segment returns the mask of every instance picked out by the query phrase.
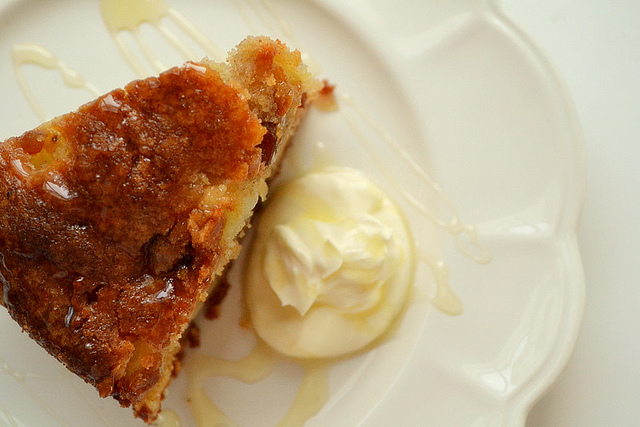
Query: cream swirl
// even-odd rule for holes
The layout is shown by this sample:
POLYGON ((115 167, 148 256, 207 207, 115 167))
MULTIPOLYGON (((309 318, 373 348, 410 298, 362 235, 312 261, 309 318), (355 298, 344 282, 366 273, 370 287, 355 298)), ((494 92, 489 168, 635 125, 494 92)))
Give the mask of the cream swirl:
POLYGON ((352 169, 332 167, 308 174, 286 184, 275 193, 262 215, 247 272, 247 302, 257 334, 277 351, 294 357, 331 357, 351 353, 365 347, 386 331, 403 306, 407 291, 412 282, 414 269, 413 244, 405 219, 396 204, 362 174, 352 169))
POLYGON ((303 317, 314 304, 332 306, 350 313, 361 313, 374 307, 380 302, 384 284, 391 278, 401 262, 402 252, 394 238, 393 230, 369 213, 357 213, 351 218, 316 220, 308 218, 301 218, 288 225, 278 225, 273 229, 272 242, 266 249, 264 264, 264 273, 268 284, 278 296, 283 305, 292 305, 303 317))

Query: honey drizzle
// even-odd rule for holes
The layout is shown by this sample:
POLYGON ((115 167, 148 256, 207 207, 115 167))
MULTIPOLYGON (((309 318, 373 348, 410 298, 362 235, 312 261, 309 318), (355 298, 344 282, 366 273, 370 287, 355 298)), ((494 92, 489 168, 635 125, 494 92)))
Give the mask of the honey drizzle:
POLYGON ((122 56, 136 74, 141 78, 164 71, 169 68, 157 58, 140 32, 140 26, 144 23, 151 24, 166 41, 186 60, 200 60, 194 50, 190 48, 175 34, 168 29, 161 21, 166 18, 170 20, 193 41, 197 44, 213 59, 222 60, 225 55, 216 45, 193 24, 181 14, 162 0, 101 0, 100 5, 103 21, 114 41, 122 56), (139 59, 132 48, 128 45, 124 36, 125 30, 131 34, 149 65, 151 70, 139 59))
MULTIPOLYGON (((204 381, 211 377, 223 377, 232 378, 248 384, 256 383, 271 375, 278 363, 290 360, 273 351, 263 341, 258 341, 253 350, 244 358, 237 360, 228 360, 197 353, 190 355, 191 360, 186 365, 188 380, 187 400, 198 427, 222 426, 229 427, 238 425, 219 409, 210 399, 203 386, 204 381)), ((301 426, 321 409, 328 399, 329 394, 328 377, 328 364, 316 361, 299 361, 298 364, 304 368, 304 374, 298 392, 285 417, 277 427, 294 427, 301 426)))
POLYGON ((24 427, 23 423, 12 415, 1 403, 0 406, 0 425, 7 427, 24 427))
MULTIPOLYGON (((24 391, 46 412, 48 416, 58 424, 63 425, 64 423, 56 412, 47 404, 29 387, 27 385, 29 379, 37 380, 42 380, 42 378, 33 374, 17 371, 7 363, 4 359, 0 358, 0 374, 12 377, 16 382, 20 384, 24 391)), ((2 406, 2 402, 0 402, 0 421, 9 420, 11 425, 24 426, 15 417, 2 406)), ((65 369, 62 366, 61 369, 65 369)))
MULTIPOLYGON (((347 94, 342 94, 342 102, 368 127, 375 132, 384 143, 395 152, 406 165, 425 183, 437 200, 448 211, 447 220, 437 216, 394 178, 383 160, 364 135, 355 120, 341 110, 343 117, 354 134, 375 162, 386 179, 403 198, 422 216, 450 234, 456 246, 464 255, 480 264, 488 264, 492 258, 491 252, 479 240, 477 225, 464 223, 460 218, 453 203, 440 187, 426 172, 409 153, 400 146, 395 139, 382 129, 379 125, 363 112, 347 94)), ((460 315, 463 311, 462 303, 451 287, 449 279, 449 270, 446 262, 423 250, 418 260, 430 266, 436 285, 436 293, 432 300, 433 305, 444 313, 451 315, 460 315)))
POLYGON ((331 364, 327 362, 315 361, 309 361, 301 363, 304 369, 304 375, 295 398, 288 412, 285 417, 276 427, 292 427, 303 426, 307 420, 314 416, 323 408, 329 397, 329 369, 331 364))
POLYGON ((385 177, 402 196, 411 205, 426 218, 451 235, 460 251, 471 259, 480 264, 488 264, 492 258, 490 251, 479 242, 477 226, 464 223, 460 218, 453 203, 440 187, 407 151, 400 147, 396 140, 387 133, 358 107, 348 94, 342 94, 342 101, 363 121, 378 134, 381 140, 397 154, 432 191, 441 205, 445 207, 448 212, 447 219, 443 219, 434 215, 433 212, 402 186, 396 180, 385 165, 383 161, 357 127, 354 121, 345 115, 348 124, 363 146, 368 149, 369 153, 379 166, 385 177), (464 236, 468 239, 469 246, 465 245, 464 236))
POLYGON ((71 68, 62 61, 54 54, 42 46, 35 44, 19 44, 12 47, 11 54, 13 68, 20 88, 25 98, 38 118, 43 122, 49 120, 50 118, 39 101, 37 99, 22 69, 23 65, 28 64, 33 64, 46 69, 56 69, 61 73, 64 84, 71 88, 78 88, 86 90, 95 97, 99 96, 100 92, 96 87, 89 83, 75 70, 71 68))
POLYGON ((159 415, 158 419, 154 424, 154 426, 159 427, 181 427, 182 425, 181 421, 178 415, 173 410, 163 409, 159 415))

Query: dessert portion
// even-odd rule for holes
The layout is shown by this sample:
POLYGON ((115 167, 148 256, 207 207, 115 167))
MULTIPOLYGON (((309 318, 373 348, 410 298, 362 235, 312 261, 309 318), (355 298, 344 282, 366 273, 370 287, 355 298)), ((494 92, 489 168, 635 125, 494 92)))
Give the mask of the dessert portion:
POLYGON ((272 348, 285 355, 300 358, 329 358, 347 355, 363 349, 385 333, 402 310, 413 282, 415 267, 413 240, 404 216, 392 200, 378 187, 357 170, 341 167, 328 167, 302 176, 288 182, 274 192, 261 215, 245 274, 246 298, 253 325, 258 335, 272 348))
POLYGON ((225 64, 204 60, 168 70, 156 77, 135 81, 19 136, 0 143, 0 280, 3 306, 30 336, 77 375, 96 387, 102 397, 113 396, 124 406, 132 406, 136 415, 149 423, 157 418, 163 394, 173 372, 180 367, 176 357, 181 347, 179 341, 200 302, 204 301, 226 266, 241 251, 238 242, 259 198, 267 193, 266 181, 274 172, 305 110, 322 86, 306 70, 297 51, 291 52, 281 42, 262 37, 249 37, 232 51, 225 64))

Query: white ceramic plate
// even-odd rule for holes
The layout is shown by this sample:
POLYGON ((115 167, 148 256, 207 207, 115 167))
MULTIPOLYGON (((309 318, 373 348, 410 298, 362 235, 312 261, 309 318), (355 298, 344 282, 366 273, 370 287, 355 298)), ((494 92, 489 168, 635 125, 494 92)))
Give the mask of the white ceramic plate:
MULTIPOLYGON (((225 50, 252 32, 272 34, 310 54, 322 75, 328 78, 430 173, 456 206, 461 218, 479 227, 481 240, 493 253, 493 262, 482 267, 457 252, 450 238, 398 199, 407 213, 419 246, 439 253, 449 263, 452 284, 465 305, 465 313, 453 318, 429 308, 428 302, 418 299, 409 309, 396 335, 377 349, 335 367, 331 373, 331 399, 309 426, 522 425, 530 407, 558 375, 573 348, 581 317, 584 285, 575 232, 585 185, 584 151, 570 98, 553 68, 528 38, 490 1, 462 0, 441 1, 325 0, 296 2, 283 0, 222 2, 190 0, 170 3, 225 50), (270 7, 281 15, 281 21, 273 19, 270 7)), ((14 44, 29 42, 43 45, 105 92, 134 78, 104 27, 97 3, 78 0, 0 0, 0 141, 39 124, 19 90, 9 56, 14 44)), ((100 399, 92 388, 70 374, 27 337, 2 309, 0 313, 0 425, 19 426, 107 426, 142 425, 110 399, 100 399)), ((418 198, 429 198, 428 192, 406 165, 348 106, 339 114, 311 113, 297 138, 301 152, 321 140, 335 161, 362 169, 396 196, 395 185, 407 186, 418 198), (357 136, 362 134, 385 159, 385 175, 357 136)), ((206 385, 215 402, 242 426, 274 425, 286 411, 300 376, 295 366, 283 365, 267 380, 251 386, 216 378, 206 385)), ((236 358, 247 352, 254 339, 236 325, 242 304, 238 285, 224 304, 219 322, 203 322, 203 351, 236 358)), ((25 72, 38 98, 51 116, 72 110, 91 96, 64 86, 56 72, 26 67, 25 72)), ((184 399, 184 378, 179 377, 171 387, 164 406, 178 412, 185 426, 192 423, 184 399)), ((424 265, 418 270, 416 287, 431 292, 431 274, 424 265)), ((178 64, 180 60, 165 52, 161 40, 150 41, 159 54, 178 64)))

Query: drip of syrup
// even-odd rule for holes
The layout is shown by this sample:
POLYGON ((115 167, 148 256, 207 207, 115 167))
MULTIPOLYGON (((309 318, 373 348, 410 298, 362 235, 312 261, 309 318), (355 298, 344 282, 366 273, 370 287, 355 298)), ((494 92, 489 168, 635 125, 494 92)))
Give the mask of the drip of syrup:
POLYGON ((212 426, 234 427, 236 423, 224 414, 210 399, 203 387, 203 382, 211 376, 232 378, 250 384, 263 380, 271 374, 278 363, 292 361, 303 367, 304 375, 295 398, 283 420, 276 425, 280 427, 297 427, 302 426, 324 406, 329 396, 328 374, 330 364, 319 360, 301 361, 287 358, 273 351, 264 343, 259 341, 250 354, 240 360, 227 360, 199 354, 190 355, 192 358, 186 366, 188 378, 188 386, 187 399, 195 419, 199 427, 212 426))
POLYGON ((1 403, 0 406, 0 424, 7 427, 21 427, 25 424, 23 423, 12 415, 1 403))
POLYGON ((173 410, 163 409, 159 416, 158 420, 153 424, 157 427, 181 427, 182 424, 178 415, 173 410))
MULTIPOLYGON (((435 194, 437 202, 446 208, 447 214, 444 219, 435 216, 431 210, 418 200, 391 175, 383 162, 372 148, 368 150, 370 154, 377 162, 385 176, 403 198, 425 217, 450 234, 454 239, 460 251, 473 260, 481 264, 488 264, 492 258, 490 251, 480 243, 478 236, 478 231, 475 225, 464 223, 460 218, 452 202, 439 186, 407 151, 400 147, 398 143, 373 120, 364 113, 347 94, 343 94, 342 101, 369 127, 377 133, 382 141, 396 153, 410 169, 414 171, 429 189, 435 194)), ((370 148, 370 142, 364 137, 354 121, 345 115, 348 124, 365 148, 370 148)))
POLYGON ((71 88, 78 88, 86 90, 95 97, 99 97, 100 93, 96 87, 89 83, 75 70, 69 67, 54 54, 40 45, 34 44, 20 44, 13 46, 11 53, 12 62, 15 74, 20 88, 22 92, 32 109, 40 120, 44 122, 50 119, 42 106, 35 96, 24 74, 22 67, 26 64, 33 64, 46 69, 56 69, 61 73, 64 84, 71 88))
POLYGON ((0 374, 3 374, 8 375, 20 383, 24 383, 25 380, 27 376, 27 374, 15 370, 7 364, 4 360, 0 359, 0 374))
POLYGON ((261 33, 251 16, 251 11, 270 33, 280 38, 285 38, 293 42, 296 40, 294 32, 289 23, 280 16, 269 0, 232 0, 235 6, 249 27, 252 33, 257 34, 261 33))
POLYGON ((157 58, 140 33, 140 26, 144 23, 152 25, 185 60, 198 60, 197 54, 175 34, 162 23, 165 18, 170 20, 175 24, 190 38, 195 42, 213 59, 220 60, 224 58, 224 53, 194 25, 182 15, 162 0, 100 0, 100 7, 103 20, 109 32, 125 60, 138 76, 142 78, 161 72, 169 68, 157 58), (150 71, 137 56, 132 48, 128 46, 123 35, 123 31, 130 32, 151 68, 150 71))

